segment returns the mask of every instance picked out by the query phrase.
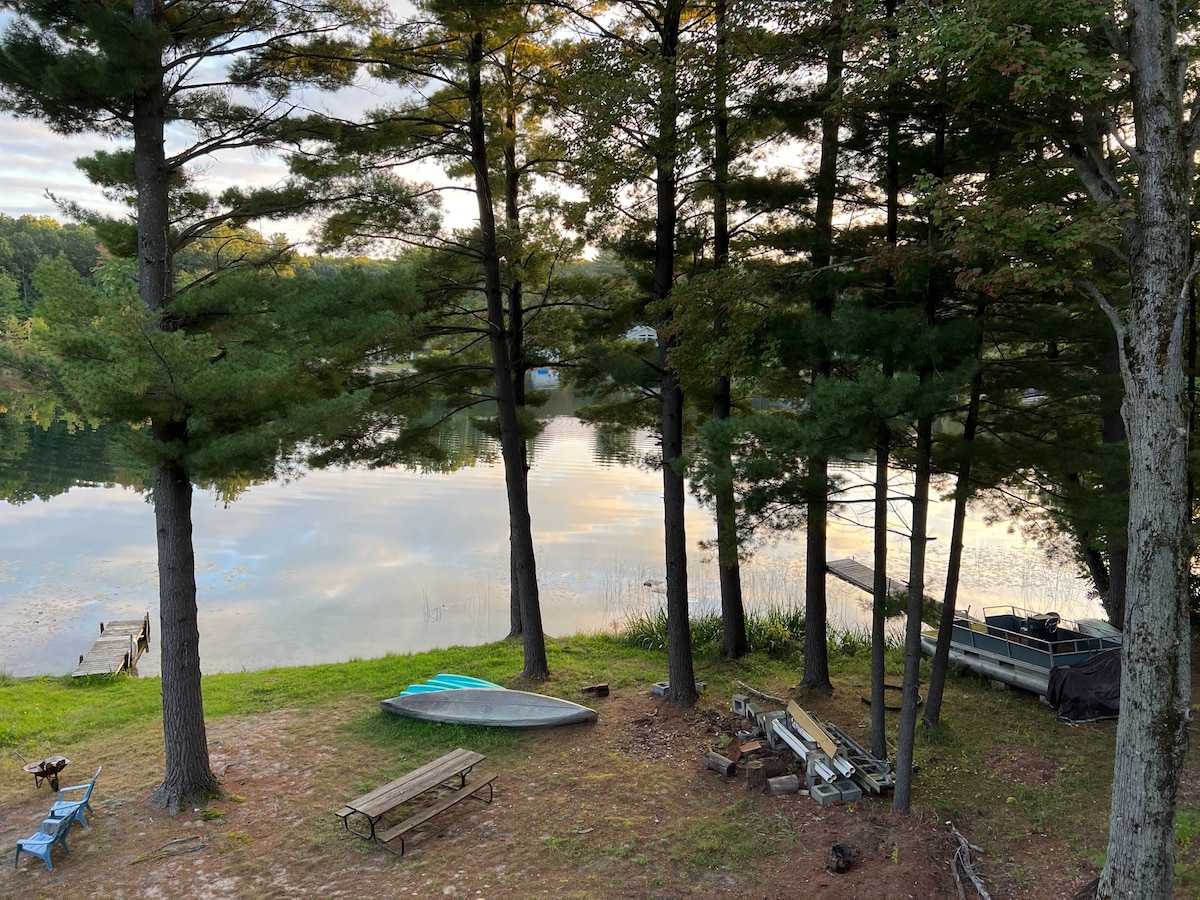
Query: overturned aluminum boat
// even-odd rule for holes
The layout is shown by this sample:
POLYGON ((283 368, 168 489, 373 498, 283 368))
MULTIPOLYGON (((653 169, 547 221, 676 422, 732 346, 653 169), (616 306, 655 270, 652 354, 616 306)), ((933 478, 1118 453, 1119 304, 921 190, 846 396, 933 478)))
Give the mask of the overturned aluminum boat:
MULTIPOLYGON (((1103 620, 1095 619, 1068 620, 1054 612, 1038 613, 1009 606, 984 608, 982 621, 965 615, 955 617, 950 644, 950 659, 987 677, 1043 696, 1047 694, 1050 672, 1054 667, 1076 665, 1121 645, 1121 633, 1103 620)), ((922 650, 931 657, 936 650, 937 630, 922 632, 922 650)))
POLYGON ((489 688, 470 687, 408 693, 380 702, 385 711, 414 718, 441 723, 519 728, 538 728, 597 721, 597 711, 576 703, 550 696, 495 687, 489 688))

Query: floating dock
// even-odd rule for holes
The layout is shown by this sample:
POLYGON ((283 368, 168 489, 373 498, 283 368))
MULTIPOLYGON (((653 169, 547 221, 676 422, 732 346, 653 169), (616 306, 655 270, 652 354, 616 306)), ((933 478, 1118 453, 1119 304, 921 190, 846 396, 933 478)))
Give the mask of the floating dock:
POLYGON ((148 612, 144 619, 116 621, 100 624, 100 635, 86 655, 79 656, 79 664, 72 677, 95 675, 110 675, 134 669, 139 657, 149 647, 150 629, 148 612))
MULTIPOLYGON (((874 573, 871 568, 853 559, 839 559, 828 561, 826 565, 828 572, 870 594, 874 593, 874 573)), ((906 595, 908 591, 908 583, 895 579, 887 578, 887 594, 892 595, 901 594, 906 595)))

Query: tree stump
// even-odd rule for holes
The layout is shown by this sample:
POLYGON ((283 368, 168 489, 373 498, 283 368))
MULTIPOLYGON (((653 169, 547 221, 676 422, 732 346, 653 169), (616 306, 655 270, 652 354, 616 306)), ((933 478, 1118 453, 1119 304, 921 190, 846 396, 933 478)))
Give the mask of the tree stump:
POLYGON ((766 772, 766 768, 761 761, 751 761, 744 766, 745 774, 745 785, 747 791, 764 790, 767 776, 766 772))
POLYGON ((767 793, 773 796, 799 793, 800 788, 800 778, 796 775, 792 774, 768 779, 766 783, 767 789, 767 793))
POLYGON ((702 755, 702 761, 705 768, 710 769, 728 777, 736 774, 736 764, 731 760, 715 752, 708 752, 702 755))

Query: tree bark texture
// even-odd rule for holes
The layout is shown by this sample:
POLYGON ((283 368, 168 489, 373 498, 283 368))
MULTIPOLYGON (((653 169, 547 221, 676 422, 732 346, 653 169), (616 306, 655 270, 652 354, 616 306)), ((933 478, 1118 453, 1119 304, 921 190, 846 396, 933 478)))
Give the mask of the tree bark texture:
MULTIPOLYGON (((174 813, 184 806, 209 799, 220 792, 219 782, 210 767, 202 697, 191 506, 192 490, 187 470, 165 448, 186 443, 188 432, 186 421, 153 421, 152 437, 164 447, 164 459, 155 466, 153 483, 159 580, 161 662, 165 761, 164 779, 149 797, 151 804, 174 813)), ((137 192, 138 287, 140 300, 151 311, 164 313, 158 326, 169 330, 173 325, 170 315, 174 270, 170 240, 169 190, 170 178, 164 143, 167 101, 161 75, 156 83, 143 86, 133 98, 132 119, 135 176, 137 192)), ((134 18, 143 23, 157 23, 162 7, 152 0, 134 0, 134 18)))
POLYGON ((891 430, 886 421, 881 419, 877 426, 874 489, 872 616, 871 645, 871 704, 870 733, 872 753, 879 760, 887 759, 885 683, 886 625, 888 593, 888 579, 887 575, 888 555, 889 473, 891 430))
MULTIPOLYGON (((811 259, 814 271, 812 309, 815 317, 826 322, 832 319, 834 300, 833 277, 826 271, 832 261, 839 144, 840 116, 833 107, 840 94, 844 64, 844 51, 840 33, 840 4, 833 4, 831 28, 835 33, 828 50, 826 80, 822 90, 821 141, 819 168, 816 178, 816 204, 814 226, 814 244, 811 259)), ((828 490, 828 457, 818 452, 808 460, 809 495, 807 499, 804 666, 801 685, 806 688, 832 692, 828 666, 827 604, 826 581, 828 490)), ((813 385, 829 376, 832 368, 828 348, 822 347, 813 368, 813 385)))
POLYGON ((922 654, 920 640, 921 622, 924 594, 925 545, 927 538, 932 437, 932 415, 923 415, 918 419, 916 441, 915 473, 912 506, 912 528, 909 577, 909 587, 904 650, 904 670, 900 719, 898 732, 893 811, 904 815, 910 812, 920 664, 922 654))
MULTIPOLYGON (((713 465, 724 474, 714 492, 714 503, 722 616, 723 654, 727 659, 739 659, 748 653, 748 643, 740 565, 737 513, 732 461, 726 444, 709 447, 713 465)), ((718 271, 727 267, 730 249, 730 234, 728 212, 728 189, 730 152, 727 102, 729 65, 726 50, 726 0, 718 0, 715 9, 717 35, 715 69, 713 215, 714 264, 718 271)), ((728 373, 715 378, 712 416, 719 420, 729 419, 732 413, 732 384, 728 373)), ((719 335, 725 328, 725 315, 719 310, 713 329, 719 335)))
MULTIPOLYGON (((713 462, 726 476, 715 492, 714 502, 722 615, 723 654, 726 659, 739 659, 748 653, 748 638, 741 576, 736 501, 732 474, 733 464, 727 449, 722 445, 713 452, 713 462)), ((713 413, 716 419, 729 419, 731 407, 731 387, 729 377, 723 376, 717 379, 713 413)))
POLYGON ((977 432, 983 385, 982 340, 976 343, 977 369, 971 381, 969 402, 962 438, 964 454, 957 473, 948 563, 936 648, 931 669, 922 721, 931 726, 939 724, 949 660, 950 641, 956 610, 957 595, 963 554, 963 542, 968 502, 972 493, 971 482, 973 443, 977 432))
POLYGON ((543 681, 549 674, 542 625, 522 435, 514 390, 509 340, 506 327, 495 217, 490 186, 482 88, 483 34, 473 34, 468 56, 469 134, 481 238, 481 261, 483 266, 489 340, 509 513, 511 578, 519 593, 524 659, 523 677, 543 681))
MULTIPOLYGON (((663 308, 657 316, 661 403, 661 455, 664 498, 665 579, 667 595, 669 699, 684 708, 693 706, 697 698, 690 638, 685 527, 686 494, 682 470, 684 409, 684 396, 670 359, 674 341, 663 328, 670 320, 670 312, 663 308)), ((661 25, 660 90, 658 116, 659 133, 656 145, 656 194, 655 261, 652 285, 652 299, 657 302, 669 297, 674 278, 677 217, 676 142, 678 108, 676 65, 683 0, 669 0, 664 4, 661 25)))
MULTIPOLYGON (((150 803, 173 814, 198 802, 203 803, 220 794, 220 785, 210 766, 202 699, 194 556, 191 519, 192 489, 186 470, 176 462, 161 462, 155 468, 153 484, 160 594, 160 624, 164 746, 166 761, 164 780, 151 795, 150 803)), ((153 429, 156 439, 169 443, 187 434, 183 423, 173 423, 153 429)))
POLYGON ((826 577, 827 517, 828 502, 826 493, 828 462, 824 456, 810 457, 808 478, 813 488, 807 500, 805 597, 805 630, 801 687, 828 692, 832 692, 832 683, 829 676, 826 577))
POLYGON ((1130 471, 1129 564, 1122 659, 1121 714, 1118 723, 1108 849, 1096 896, 1107 898, 1170 898, 1173 894, 1176 804, 1190 718, 1190 646, 1187 578, 1191 548, 1186 490, 1188 433, 1185 411, 1183 348, 1189 266, 1190 137, 1184 105, 1186 68, 1173 18, 1174 5, 1151 0, 1131 0, 1129 37, 1138 183, 1136 218, 1127 224, 1126 242, 1130 250, 1131 298, 1127 321, 1118 325, 1123 351, 1124 417, 1129 439, 1130 471))
MULTIPOLYGON (((514 49, 510 44, 506 56, 503 71, 505 94, 503 145, 506 232, 509 258, 515 260, 514 271, 520 271, 520 248, 511 245, 520 238, 520 175, 517 163, 516 126, 517 95, 514 72, 514 49)), ((523 281, 518 277, 513 277, 507 291, 507 321, 506 326, 515 404, 519 410, 526 405, 525 378, 526 371, 524 330, 523 281)), ((510 637, 523 635, 522 595, 516 580, 512 579, 510 590, 510 637)), ((521 565, 520 553, 515 542, 510 542, 510 571, 521 565)), ((520 445, 521 453, 521 466, 527 481, 529 468, 526 442, 522 440, 520 445)))
MULTIPOLYGON (((887 536, 889 504, 889 467, 892 437, 890 426, 885 416, 881 415, 876 426, 876 462, 873 537, 874 580, 873 587, 871 697, 871 735, 872 753, 879 759, 887 759, 885 684, 886 622, 888 598, 887 561, 888 557, 887 536)), ((898 246, 900 181, 899 172, 899 119, 896 84, 892 81, 887 88, 887 105, 885 113, 885 148, 884 171, 885 205, 885 242, 893 254, 898 246)), ((889 60, 894 63, 896 29, 894 25, 895 0, 885 0, 885 34, 889 42, 889 60)), ((885 273, 883 292, 883 307, 886 311, 894 306, 896 289, 895 278, 890 268, 885 273)), ((883 364, 884 377, 890 379, 894 373, 894 364, 888 353, 883 364)))

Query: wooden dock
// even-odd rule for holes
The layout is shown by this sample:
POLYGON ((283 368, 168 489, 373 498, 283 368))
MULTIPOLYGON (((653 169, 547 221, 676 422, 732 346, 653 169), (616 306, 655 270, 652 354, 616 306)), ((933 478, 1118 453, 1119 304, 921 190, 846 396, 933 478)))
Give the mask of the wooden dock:
MULTIPOLYGON (((828 561, 826 565, 828 572, 870 594, 874 593, 874 573, 871 568, 853 559, 840 559, 828 561)), ((902 594, 906 595, 908 591, 908 583, 895 579, 887 578, 887 591, 889 595, 902 594)))
POLYGON ((72 677, 113 674, 134 669, 142 652, 149 648, 150 624, 148 613, 143 620, 123 620, 100 624, 100 634, 87 654, 79 656, 79 664, 72 677))

